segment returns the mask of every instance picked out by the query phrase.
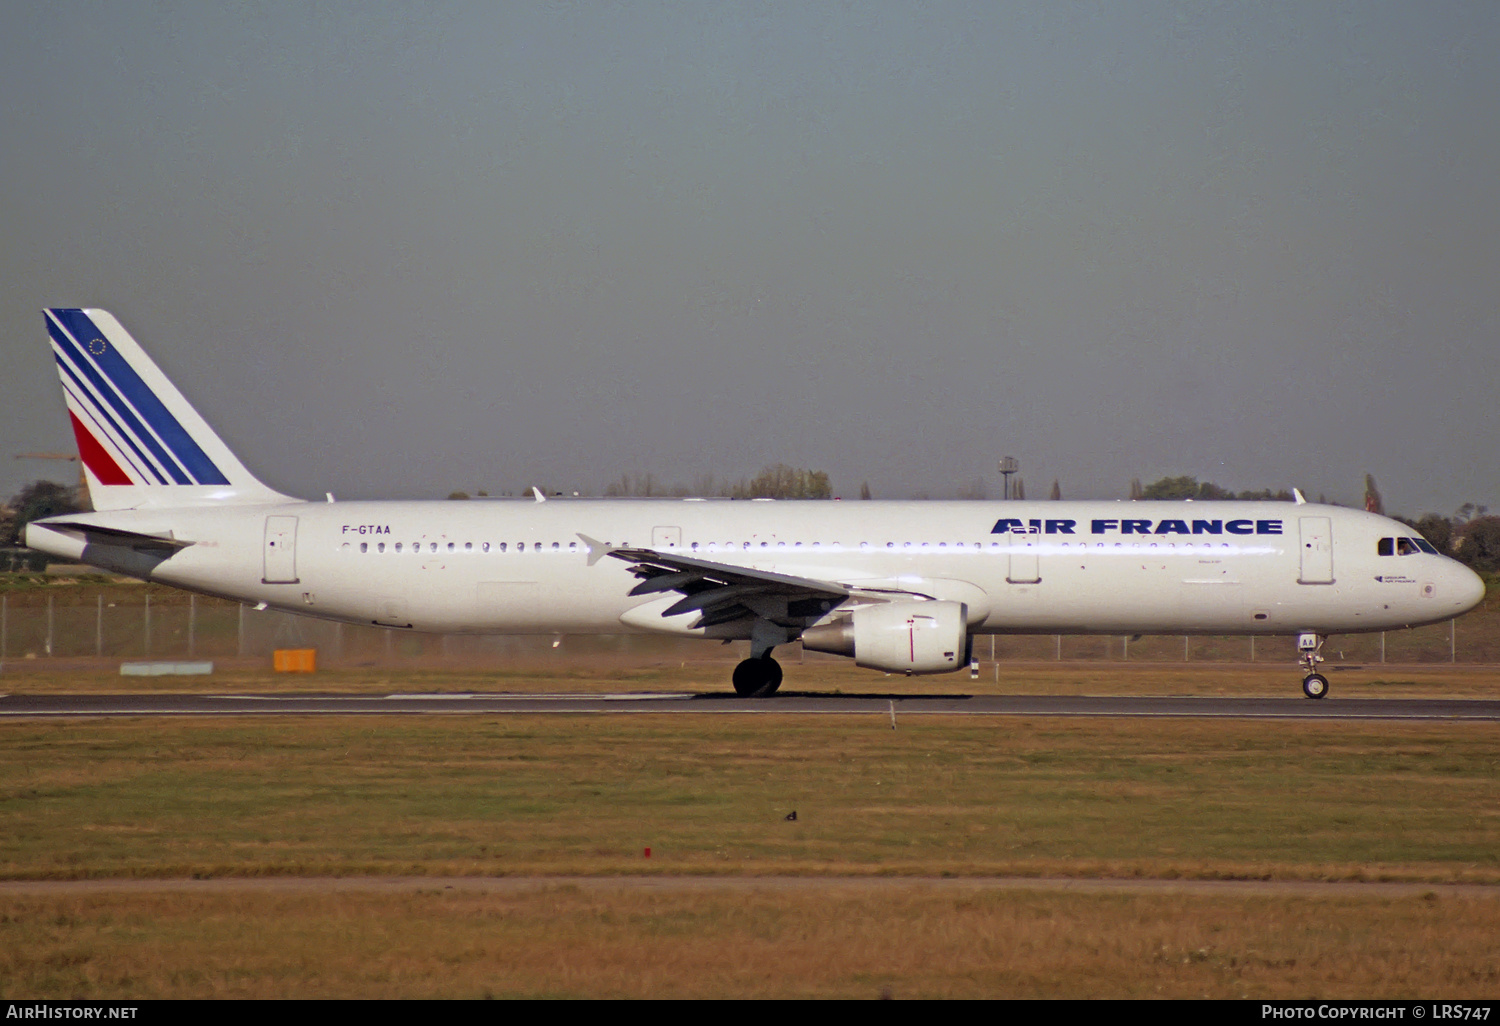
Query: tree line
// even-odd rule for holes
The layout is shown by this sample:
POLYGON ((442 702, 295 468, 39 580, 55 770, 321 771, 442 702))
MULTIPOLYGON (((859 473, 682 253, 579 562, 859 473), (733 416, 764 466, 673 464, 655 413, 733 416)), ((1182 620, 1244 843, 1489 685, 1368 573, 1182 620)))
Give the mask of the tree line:
POLYGON ((764 467, 755 477, 732 482, 717 480, 711 475, 696 479, 691 488, 678 484, 665 488, 652 474, 638 475, 624 475, 606 488, 605 495, 610 497, 649 496, 675 497, 692 496, 744 499, 759 498, 784 499, 832 499, 830 476, 825 472, 778 463, 764 467))

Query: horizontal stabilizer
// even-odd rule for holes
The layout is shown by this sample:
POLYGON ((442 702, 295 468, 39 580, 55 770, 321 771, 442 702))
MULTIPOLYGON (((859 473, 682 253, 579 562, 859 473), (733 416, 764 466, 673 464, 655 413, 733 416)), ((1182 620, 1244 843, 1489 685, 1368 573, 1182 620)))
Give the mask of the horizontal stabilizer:
POLYGON ((177 551, 188 547, 196 543, 174 538, 170 531, 157 534, 137 532, 83 523, 53 520, 47 520, 36 525, 80 537, 88 544, 128 547, 136 550, 177 551))

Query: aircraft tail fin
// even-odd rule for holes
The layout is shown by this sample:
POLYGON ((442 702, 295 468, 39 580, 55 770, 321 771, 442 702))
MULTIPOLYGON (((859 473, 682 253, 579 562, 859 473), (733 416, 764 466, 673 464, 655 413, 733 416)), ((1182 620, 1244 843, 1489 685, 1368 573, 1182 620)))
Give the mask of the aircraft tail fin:
POLYGON ((44 314, 80 456, 95 510, 110 510, 159 506, 280 503, 296 500, 272 490, 253 476, 110 312, 98 309, 54 308, 44 314))

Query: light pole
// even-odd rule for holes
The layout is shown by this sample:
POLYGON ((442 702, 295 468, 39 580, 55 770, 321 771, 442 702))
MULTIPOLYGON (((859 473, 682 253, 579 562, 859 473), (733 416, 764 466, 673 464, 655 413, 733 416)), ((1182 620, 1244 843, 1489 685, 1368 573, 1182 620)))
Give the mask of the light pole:
POLYGON ((1008 456, 1000 459, 998 467, 1004 481, 1004 499, 1009 500, 1011 496, 1011 490, 1009 482, 1010 476, 1018 472, 1019 464, 1016 458, 1008 456))

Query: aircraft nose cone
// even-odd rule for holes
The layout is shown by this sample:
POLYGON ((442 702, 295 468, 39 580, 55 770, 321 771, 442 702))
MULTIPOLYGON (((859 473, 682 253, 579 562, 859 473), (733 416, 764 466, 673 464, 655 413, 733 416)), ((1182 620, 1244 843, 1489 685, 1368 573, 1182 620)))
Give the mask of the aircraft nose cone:
POLYGON ((1454 568, 1454 582, 1452 588, 1457 603, 1461 611, 1468 611, 1484 600, 1486 593, 1485 581, 1476 573, 1467 567, 1459 565, 1454 568))

